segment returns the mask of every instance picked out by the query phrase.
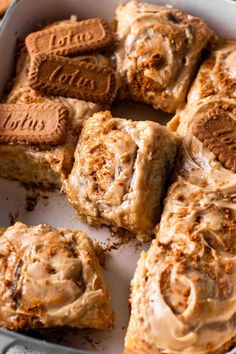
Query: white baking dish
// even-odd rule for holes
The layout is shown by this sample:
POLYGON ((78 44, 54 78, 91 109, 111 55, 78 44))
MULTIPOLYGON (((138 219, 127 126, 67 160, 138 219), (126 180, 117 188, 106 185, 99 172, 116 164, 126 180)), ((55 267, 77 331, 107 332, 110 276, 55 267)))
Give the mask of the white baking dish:
MULTIPOLYGON (((114 16, 114 11, 120 0, 16 0, 5 16, 0 32, 0 90, 2 90, 6 82, 11 76, 14 66, 14 52, 17 39, 21 38, 34 29, 34 25, 48 20, 52 21, 67 18, 72 14, 76 14, 79 19, 93 17, 101 17, 108 20, 114 16)), ((140 251, 149 245, 140 247, 134 240, 128 244, 121 246, 107 254, 107 262, 105 274, 112 296, 116 319, 114 329, 102 332, 91 331, 84 331, 67 336, 68 344, 76 348, 85 349, 87 354, 93 351, 108 354, 122 354, 123 342, 129 315, 128 302, 130 281, 132 277, 140 251)), ((17 183, 0 179, 0 226, 8 226, 12 220, 20 220, 29 224, 47 223, 57 226, 81 229, 87 231, 92 238, 104 243, 108 237, 114 242, 105 228, 97 230, 75 220, 76 213, 59 192, 51 193, 43 193, 33 211, 29 212, 25 210, 27 196, 35 195, 35 191, 28 191, 17 183)), ((167 3, 205 19, 208 23, 219 35, 230 38, 236 38, 236 2, 229 0, 159 0, 155 2, 163 4, 167 3)), ((113 111, 117 115, 139 119, 152 119, 165 123, 170 116, 158 112, 147 106, 138 104, 123 104, 114 106, 113 111)), ((30 341, 26 337, 0 332, 0 353, 3 353, 7 346, 14 342, 30 341)), ((34 341, 35 344, 51 353, 70 353, 65 348, 49 346, 45 347, 43 342, 34 341)), ((77 353, 86 353, 81 351, 77 353)))

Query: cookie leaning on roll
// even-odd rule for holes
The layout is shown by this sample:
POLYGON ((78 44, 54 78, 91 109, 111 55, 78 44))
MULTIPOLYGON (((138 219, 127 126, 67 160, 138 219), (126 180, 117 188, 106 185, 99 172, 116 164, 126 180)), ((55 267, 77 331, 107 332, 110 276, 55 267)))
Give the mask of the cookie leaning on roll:
POLYGON ((236 118, 236 100, 232 88, 236 85, 235 66, 228 65, 236 54, 236 41, 227 41, 220 44, 201 68, 190 93, 187 106, 174 120, 170 125, 183 139, 175 179, 168 192, 160 224, 156 231, 156 238, 147 254, 143 251, 132 283, 131 304, 131 316, 125 342, 125 354, 189 353, 187 354, 226 353, 236 342, 236 177, 235 173, 236 161, 236 136, 235 132, 236 118), (205 83, 210 83, 212 87, 211 93, 205 83), (224 81, 219 81, 223 69, 224 81))

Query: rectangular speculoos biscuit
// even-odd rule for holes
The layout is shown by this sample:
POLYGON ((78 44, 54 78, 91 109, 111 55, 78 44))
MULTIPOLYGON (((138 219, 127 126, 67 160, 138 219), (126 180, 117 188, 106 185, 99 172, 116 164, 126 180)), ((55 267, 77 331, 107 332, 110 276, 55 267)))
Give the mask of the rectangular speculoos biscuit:
POLYGON ((39 55, 33 58, 30 68, 28 79, 30 85, 33 89, 57 96, 61 96, 75 98, 87 101, 97 102, 103 104, 111 103, 114 98, 116 89, 116 83, 115 74, 112 69, 98 66, 99 65, 69 59, 54 55, 39 55))
POLYGON ((30 55, 40 54, 39 53, 63 55, 64 56, 72 55, 105 49, 113 44, 113 34, 108 24, 104 21, 98 18, 94 18, 86 20, 53 27, 29 34, 26 39, 26 45, 30 55))
POLYGON ((20 104, 0 104, 0 143, 15 142, 15 143, 20 142, 35 144, 39 144, 56 145, 64 143, 66 138, 66 126, 69 113, 67 107, 61 104, 55 103, 45 103, 43 104, 32 104, 28 105, 20 104))

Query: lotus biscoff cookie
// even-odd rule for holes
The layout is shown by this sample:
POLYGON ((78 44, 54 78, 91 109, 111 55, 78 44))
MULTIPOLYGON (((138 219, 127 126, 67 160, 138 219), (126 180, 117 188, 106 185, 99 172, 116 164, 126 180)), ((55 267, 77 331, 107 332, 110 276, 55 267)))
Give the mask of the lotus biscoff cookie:
POLYGON ((113 45, 114 39, 112 32, 108 24, 104 21, 98 18, 90 19, 58 26, 54 26, 47 29, 29 34, 26 39, 26 45, 30 55, 33 55, 41 53, 48 54, 54 54, 66 56, 97 51, 107 49, 113 45))

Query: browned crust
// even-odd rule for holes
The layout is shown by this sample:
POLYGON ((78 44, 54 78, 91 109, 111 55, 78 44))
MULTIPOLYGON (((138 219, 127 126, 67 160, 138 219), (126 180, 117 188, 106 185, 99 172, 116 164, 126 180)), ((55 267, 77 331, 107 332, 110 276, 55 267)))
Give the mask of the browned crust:
POLYGON ((161 354, 161 351, 156 348, 152 347, 146 343, 146 342, 136 338, 130 341, 129 345, 126 345, 124 350, 123 354, 161 354))
POLYGON ((55 103, 45 103, 41 104, 0 104, 0 116, 2 124, 0 124, 1 129, 0 134, 0 143, 20 143, 18 142, 33 144, 58 145, 65 142, 67 130, 66 129, 69 112, 67 108, 64 105, 55 103), (48 133, 47 116, 44 114, 51 110, 50 121, 50 126, 54 128, 48 133), (40 125, 40 130, 36 127, 40 125))
POLYGON ((43 53, 51 54, 49 53, 65 56, 76 54, 92 52, 93 51, 106 49, 113 46, 114 38, 112 31, 107 22, 101 19, 97 18, 93 18, 75 23, 69 24, 62 26, 55 27, 32 33, 27 36, 25 42, 28 50, 31 55, 42 53, 37 46, 37 40, 44 37, 46 35, 52 35, 58 33, 63 30, 73 30, 77 31, 82 28, 85 28, 89 25, 94 27, 93 30, 96 36, 97 29, 102 28, 103 34, 102 38, 97 38, 93 41, 88 41, 84 40, 80 43, 72 45, 68 45, 63 47, 52 50, 43 51, 43 53))
MULTIPOLYGON (((136 338, 132 338, 130 341, 130 339, 128 340, 129 344, 125 346, 123 354, 162 354, 163 352, 157 348, 155 348, 147 344, 146 342, 136 338)), ((219 354, 226 353, 234 348, 236 344, 236 337, 233 337, 232 339, 225 343, 222 347, 218 349, 213 351, 208 348, 206 349, 206 353, 211 354, 219 354)))
MULTIPOLYGON (((111 104, 115 97, 116 91, 116 78, 114 70, 110 68, 104 67, 91 63, 73 60, 59 56, 50 54, 48 55, 38 55, 33 58, 30 68, 28 77, 29 85, 37 91, 39 91, 56 96, 70 97, 86 101, 94 102, 102 104, 111 104), (61 81, 54 84, 48 81, 52 73, 48 72, 43 73, 45 77, 40 76, 40 70, 43 64, 50 61, 52 63, 64 66, 63 70, 71 66, 76 67, 76 69, 81 71, 82 74, 88 72, 92 75, 94 75, 94 81, 96 85, 101 81, 106 82, 108 86, 104 87, 104 92, 96 92, 96 87, 93 89, 87 87, 83 88, 84 87, 69 86, 69 84, 63 84, 61 81)), ((86 75, 82 79, 87 80, 86 75)))

